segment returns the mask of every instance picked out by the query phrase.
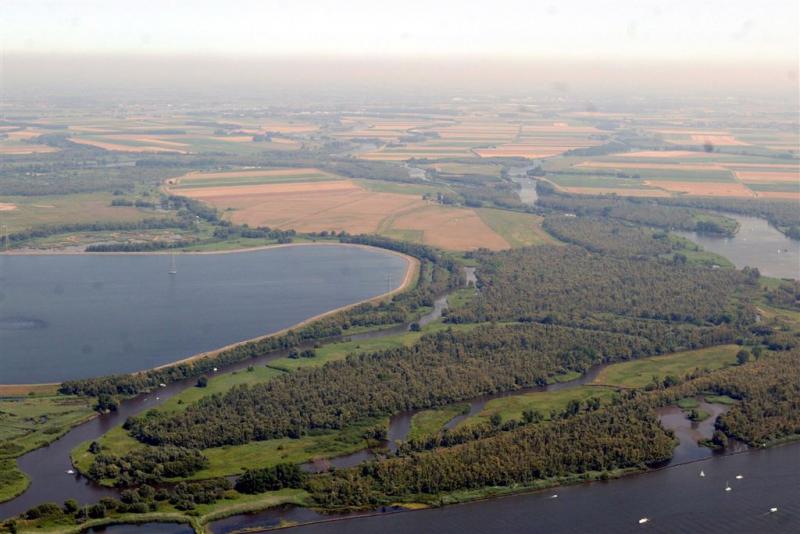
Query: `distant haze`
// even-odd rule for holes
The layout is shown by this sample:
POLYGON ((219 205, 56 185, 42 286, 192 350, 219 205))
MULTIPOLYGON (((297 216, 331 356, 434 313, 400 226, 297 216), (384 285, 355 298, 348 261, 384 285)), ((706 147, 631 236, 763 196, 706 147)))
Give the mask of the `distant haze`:
POLYGON ((344 58, 274 58, 270 59, 180 56, 131 56, 12 54, 5 58, 4 81, 5 95, 13 98, 55 95, 88 96, 98 93, 145 97, 166 95, 236 97, 260 97, 284 93, 323 96, 374 92, 384 95, 404 94, 413 99, 442 96, 469 96, 475 94, 519 95, 590 98, 594 96, 620 95, 663 96, 685 94, 720 97, 749 95, 782 97, 797 102, 797 69, 782 62, 747 64, 729 62, 683 63, 675 61, 629 62, 562 60, 500 60, 492 58, 417 60, 396 58, 384 60, 344 58))
POLYGON ((52 1, 4 0, 0 12, 3 93, 10 97, 48 94, 137 93, 141 96, 177 92, 183 94, 259 95, 303 91, 319 93, 414 91, 416 97, 441 93, 455 94, 483 92, 582 96, 604 94, 685 94, 721 96, 755 94, 797 98, 800 12, 797 0, 707 0, 691 2, 641 0, 471 1, 291 0, 128 0, 56 0, 52 1))
POLYGON ((215 53, 233 56, 332 55, 392 57, 490 56, 494 57, 677 60, 793 61, 798 57, 798 4, 796 0, 700 0, 696 1, 652 0, 494 0, 490 2, 471 0, 341 0, 335 3, 328 0, 3 0, 0 16, 4 46, 8 51, 90 53, 215 53))

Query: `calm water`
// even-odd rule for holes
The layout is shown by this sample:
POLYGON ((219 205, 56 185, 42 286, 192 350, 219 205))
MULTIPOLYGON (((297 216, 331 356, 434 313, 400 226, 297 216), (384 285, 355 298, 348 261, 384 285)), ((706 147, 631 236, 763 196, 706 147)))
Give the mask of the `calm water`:
POLYGON ((98 533, 109 534, 193 534, 194 530, 189 526, 184 524, 166 523, 146 523, 141 525, 129 524, 114 525, 105 527, 95 527, 85 532, 92 534, 98 533))
POLYGON ((746 266, 757 267, 762 274, 773 277, 800 279, 800 241, 791 240, 774 228, 764 219, 722 213, 722 215, 737 220, 741 227, 733 238, 711 236, 694 232, 674 232, 700 245, 707 250, 721 255, 733 262, 738 269, 746 266))
POLYGON ((401 257, 374 249, 321 245, 289 247, 228 254, 178 255, 176 275, 169 275, 169 257, 164 255, 66 255, 0 256, 0 383, 36 383, 135 371, 157 366, 234 342, 280 330, 312 316, 386 292, 389 281, 395 288, 403 278, 407 262, 401 257))

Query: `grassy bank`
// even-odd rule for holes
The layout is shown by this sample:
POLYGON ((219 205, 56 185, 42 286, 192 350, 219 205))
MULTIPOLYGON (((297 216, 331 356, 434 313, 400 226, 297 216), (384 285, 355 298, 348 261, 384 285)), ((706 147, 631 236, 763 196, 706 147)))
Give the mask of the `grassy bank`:
POLYGON ((411 427, 407 439, 410 440, 419 439, 434 434, 443 428, 446 423, 455 417, 469 412, 469 404, 454 404, 439 409, 425 410, 414 415, 411 422, 411 427))
POLYGON ((689 351, 646 358, 610 365, 602 370, 594 380, 593 384, 630 388, 637 388, 644 387, 656 377, 661 381, 669 374, 681 378, 696 368, 714 370, 736 364, 736 354, 742 348, 736 345, 724 345, 689 351))

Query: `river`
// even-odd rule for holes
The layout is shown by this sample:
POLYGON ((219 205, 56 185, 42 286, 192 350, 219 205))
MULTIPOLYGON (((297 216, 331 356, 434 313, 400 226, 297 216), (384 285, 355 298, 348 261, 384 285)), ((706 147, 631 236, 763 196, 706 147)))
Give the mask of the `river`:
POLYGON ((753 217, 720 213, 726 217, 734 219, 739 223, 739 229, 734 237, 723 237, 693 232, 673 232, 700 245, 705 249, 723 256, 731 261, 738 268, 749 266, 758 268, 760 273, 771 277, 800 279, 800 241, 790 239, 773 227, 764 219, 753 217))
POLYGON ((418 533, 459 534, 470 532, 511 534, 536 532, 555 533, 695 532, 729 534, 797 533, 800 529, 800 443, 750 453, 711 457, 705 460, 606 482, 595 482, 435 509, 398 513, 300 526, 291 530, 295 534, 323 534, 328 533, 371 534, 378 531, 384 534, 418 533), (649 518, 647 523, 639 524, 640 518, 649 518), (724 489, 727 483, 733 488, 728 493, 724 489), (701 468, 706 476, 698 476, 701 468))
POLYGON ((0 384, 51 382, 151 368, 235 342, 275 332, 313 316, 385 293, 390 280, 394 288, 403 280, 407 265, 405 258, 380 249, 337 245, 309 245, 270 248, 247 252, 212 254, 180 254, 177 259, 177 274, 168 274, 170 260, 168 255, 138 254, 114 255, 0 255, 0 384))

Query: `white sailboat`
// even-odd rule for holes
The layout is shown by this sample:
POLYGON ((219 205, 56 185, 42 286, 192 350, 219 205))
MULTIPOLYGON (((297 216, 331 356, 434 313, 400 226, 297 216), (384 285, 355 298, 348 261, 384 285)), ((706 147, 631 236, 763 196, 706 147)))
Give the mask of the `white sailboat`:
POLYGON ((703 470, 701 470, 699 474, 700 477, 705 477, 705 474, 703 470))
POLYGON ((725 490, 726 492, 730 492, 732 489, 727 481, 726 480, 726 485, 725 490))
POLYGON ((171 275, 176 275, 177 273, 177 269, 175 257, 174 253, 175 252, 171 253, 171 258, 170 269, 167 273, 171 275))

